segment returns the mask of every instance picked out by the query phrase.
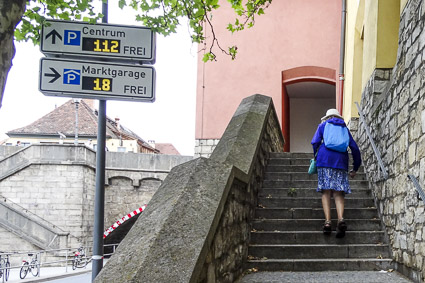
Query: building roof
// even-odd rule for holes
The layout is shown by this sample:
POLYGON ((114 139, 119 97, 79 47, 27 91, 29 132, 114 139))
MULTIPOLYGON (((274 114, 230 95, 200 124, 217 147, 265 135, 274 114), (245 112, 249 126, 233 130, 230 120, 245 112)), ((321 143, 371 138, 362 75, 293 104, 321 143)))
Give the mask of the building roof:
POLYGON ((178 151, 172 144, 168 143, 155 143, 155 148, 160 151, 161 154, 174 155, 180 155, 180 153, 178 151))
MULTIPOLYGON (((76 105, 72 99, 65 103, 29 125, 5 133, 10 137, 17 136, 57 136, 59 132, 67 136, 73 137, 75 133, 76 105)), ((78 134, 80 137, 95 138, 97 137, 98 115, 98 111, 90 107, 89 103, 84 100, 81 100, 78 106, 78 134)), ((139 145, 149 149, 156 153, 158 151, 132 131, 120 124, 119 119, 114 120, 107 117, 106 122, 106 138, 120 139, 120 138, 125 140, 132 139, 138 140, 139 145)))

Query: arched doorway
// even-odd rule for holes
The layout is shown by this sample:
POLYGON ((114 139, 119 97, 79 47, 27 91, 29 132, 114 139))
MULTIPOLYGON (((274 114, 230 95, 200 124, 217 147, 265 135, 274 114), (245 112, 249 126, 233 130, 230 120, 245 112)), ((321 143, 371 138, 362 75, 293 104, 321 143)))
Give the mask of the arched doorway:
POLYGON ((282 71, 282 129, 285 139, 285 143, 284 152, 312 152, 310 141, 320 121, 327 109, 336 107, 336 71, 333 69, 311 66, 306 66, 282 71))

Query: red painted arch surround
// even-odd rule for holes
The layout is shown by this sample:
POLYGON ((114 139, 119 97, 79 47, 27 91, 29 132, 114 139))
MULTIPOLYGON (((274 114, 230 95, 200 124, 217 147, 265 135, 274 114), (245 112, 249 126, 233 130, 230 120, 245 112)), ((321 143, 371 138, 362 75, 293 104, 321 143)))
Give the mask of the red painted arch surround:
MULTIPOLYGON (((336 85, 336 70, 330 68, 314 66, 302 66, 282 71, 282 130, 285 141, 284 149, 285 153, 290 151, 290 112, 289 97, 287 93, 286 86, 293 83, 304 82, 313 82, 311 81, 326 83, 333 85, 336 85)), ((337 98, 335 94, 335 99, 337 98)))

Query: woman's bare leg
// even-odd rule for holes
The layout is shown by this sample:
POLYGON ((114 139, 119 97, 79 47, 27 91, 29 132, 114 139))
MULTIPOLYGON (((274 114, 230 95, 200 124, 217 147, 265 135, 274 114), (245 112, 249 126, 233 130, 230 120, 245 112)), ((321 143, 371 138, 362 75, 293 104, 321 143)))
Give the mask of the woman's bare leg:
POLYGON ((331 190, 323 190, 322 193, 322 204, 325 217, 326 221, 330 221, 331 219, 331 190))
MULTIPOLYGON (((339 220, 343 219, 344 211, 344 196, 343 192, 339 192, 335 191, 333 195, 334 195, 335 202, 337 211, 338 219, 339 220)), ((323 203, 323 198, 322 201, 323 203)))

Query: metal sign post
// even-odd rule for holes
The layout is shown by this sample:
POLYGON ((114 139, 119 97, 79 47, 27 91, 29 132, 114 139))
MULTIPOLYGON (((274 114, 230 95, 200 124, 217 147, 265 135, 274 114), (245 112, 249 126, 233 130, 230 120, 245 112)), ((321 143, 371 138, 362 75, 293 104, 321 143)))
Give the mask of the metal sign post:
MULTIPOLYGON (((96 153, 96 178, 95 197, 94 220, 93 245, 92 268, 92 283, 103 267, 103 240, 104 218, 105 188, 105 160, 106 130, 106 100, 99 100, 98 125, 98 132, 96 153)), ((108 1, 104 0, 102 6, 102 13, 104 16, 101 21, 107 24, 108 18, 108 1)))
MULTIPOLYGON (((92 282, 103 266, 103 240, 105 189, 106 108, 106 100, 120 100, 150 102, 155 101, 155 69, 151 66, 141 66, 140 63, 147 64, 154 64, 156 56, 155 34, 151 29, 143 27, 116 25, 107 24, 108 20, 108 0, 103 0, 102 9, 102 24, 90 24, 86 23, 55 20, 47 20, 42 29, 40 50, 48 57, 41 59, 40 64, 39 89, 44 95, 95 99, 99 99, 98 126, 96 156, 96 181, 94 211, 93 251, 92 264, 92 282)), ((75 144, 79 143, 76 123, 75 144)))

